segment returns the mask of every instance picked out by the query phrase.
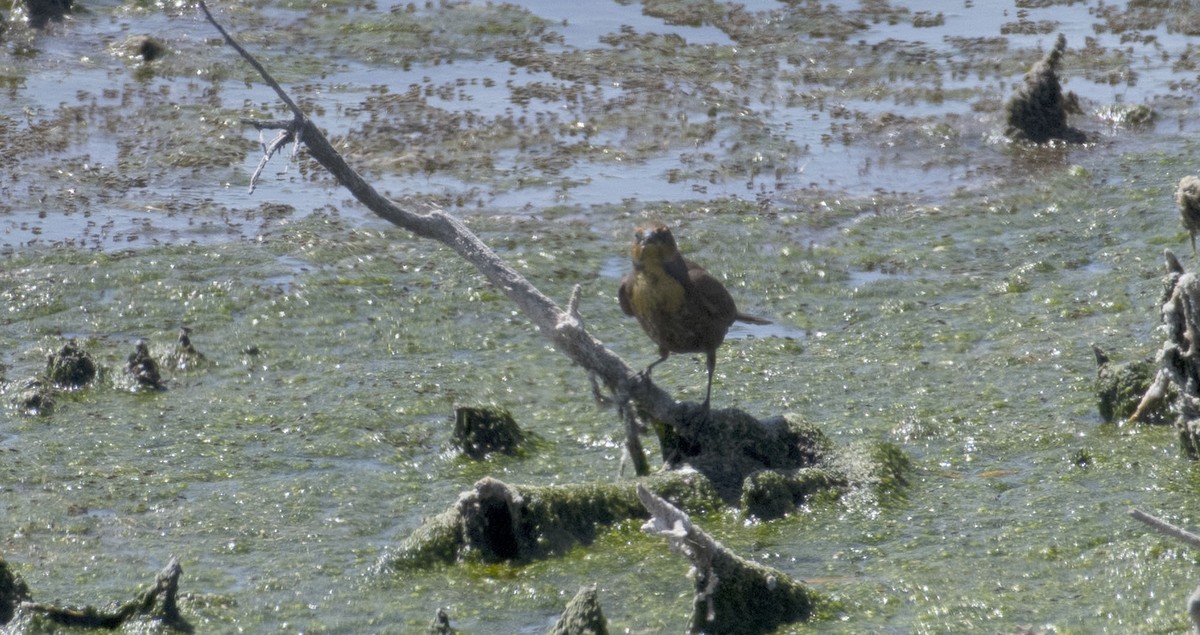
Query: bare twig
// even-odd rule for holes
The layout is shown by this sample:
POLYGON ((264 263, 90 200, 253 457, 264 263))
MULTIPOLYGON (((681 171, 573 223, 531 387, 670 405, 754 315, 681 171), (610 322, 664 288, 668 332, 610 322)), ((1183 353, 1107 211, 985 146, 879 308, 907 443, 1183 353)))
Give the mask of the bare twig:
MULTIPOLYGON (((1129 512, 1132 517, 1167 535, 1182 541, 1190 546, 1200 548, 1200 536, 1172 524, 1164 520, 1135 508, 1131 508, 1129 512)), ((1197 587, 1188 599, 1187 606, 1188 613, 1196 633, 1200 635, 1200 587, 1197 587)))
POLYGON ((618 411, 625 425, 626 445, 627 455, 633 466, 636 476, 644 476, 650 474, 650 467, 640 440, 640 434, 643 428, 637 418, 631 403, 627 400, 619 404, 618 411))
MULTIPOLYGON (((281 130, 277 135, 270 145, 263 145, 263 155, 251 176, 248 194, 252 194, 255 190, 262 173, 270 159, 275 153, 280 151, 286 144, 297 137, 289 130, 281 130)), ((299 142, 295 146, 299 148, 299 142)))
POLYGON ((256 58, 246 51, 214 18, 203 0, 199 0, 199 7, 205 15, 206 19, 213 25, 222 36, 227 44, 236 50, 259 74, 270 87, 276 92, 279 97, 288 107, 297 119, 304 119, 305 115, 285 91, 256 58))
POLYGON ((303 143, 313 159, 319 163, 362 204, 380 217, 419 236, 442 242, 472 264, 497 288, 507 295, 559 350, 599 379, 618 402, 630 399, 636 402, 639 410, 660 421, 673 425, 681 421, 684 407, 646 377, 637 374, 619 357, 586 331, 579 318, 577 301, 570 312, 565 311, 501 259, 457 219, 436 208, 424 214, 402 208, 379 193, 356 172, 332 146, 324 134, 303 112, 254 57, 241 46, 219 25, 201 0, 199 7, 229 45, 251 64, 289 107, 295 117, 292 122, 252 121, 254 127, 286 130, 294 135, 297 144, 303 143))
POLYGON ((582 316, 579 311, 579 305, 582 294, 582 285, 576 284, 573 288, 568 303, 566 312, 570 318, 579 322, 582 323, 582 316))
POLYGON ((1132 517, 1152 527, 1160 532, 1178 539, 1184 542, 1190 546, 1200 548, 1200 535, 1187 531, 1164 520, 1135 508, 1131 508, 1129 512, 1132 517))
POLYGON ((688 514, 651 492, 639 483, 636 488, 639 499, 651 515, 651 519, 641 527, 644 532, 666 538, 671 549, 687 557, 692 565, 697 584, 697 599, 705 604, 704 620, 710 622, 715 620, 715 609, 713 605, 713 594, 720 579, 713 567, 714 556, 724 548, 706 533, 693 525, 688 514))
POLYGON ((1142 420, 1145 415, 1153 410, 1163 399, 1167 394, 1171 379, 1170 374, 1161 368, 1156 374, 1152 383, 1144 394, 1134 412, 1129 416, 1128 420, 1131 424, 1142 420))
POLYGON ((643 531, 666 538, 671 549, 685 556, 690 561, 694 595, 689 631, 719 633, 773 633, 779 625, 808 619, 813 613, 817 596, 802 583, 779 571, 742 558, 714 539, 692 522, 686 513, 638 483, 637 496, 652 518, 642 526, 643 531))
POLYGON ((104 610, 89 606, 82 609, 67 608, 43 603, 27 602, 20 603, 20 610, 44 616, 48 620, 60 625, 77 628, 105 629, 109 630, 119 628, 138 615, 147 615, 159 619, 163 625, 180 632, 191 633, 194 629, 181 615, 177 606, 178 584, 183 571, 177 557, 172 557, 168 564, 156 577, 154 586, 113 610, 104 610))

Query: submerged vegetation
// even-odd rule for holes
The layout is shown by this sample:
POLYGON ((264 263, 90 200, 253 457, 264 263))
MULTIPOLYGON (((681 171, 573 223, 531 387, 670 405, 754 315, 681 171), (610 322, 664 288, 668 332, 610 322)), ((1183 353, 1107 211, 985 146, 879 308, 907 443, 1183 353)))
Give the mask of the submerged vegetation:
MULTIPOLYGON (((1124 361, 1114 392, 1137 394, 1125 372, 1160 348, 1161 250, 1189 243, 1172 195, 1191 166, 1193 70, 1188 11, 1069 3, 992 14, 991 4, 938 15, 899 3, 703 2, 606 3, 616 22, 487 3, 228 3, 220 16, 284 83, 350 162, 391 197, 412 206, 443 205, 556 302, 581 285, 579 312, 588 330, 637 368, 654 355, 636 326, 621 318, 615 295, 631 226, 652 219, 669 223, 744 306, 775 321, 771 330, 734 330, 720 352, 714 406, 802 421, 840 452, 834 466, 755 474, 744 489, 709 492, 691 520, 747 562, 779 571, 830 601, 815 614, 829 632, 1125 628, 1142 632, 1186 629, 1191 559, 1173 543, 1141 533, 1123 513, 1131 503, 1188 526, 1198 476, 1167 427, 1105 424, 1097 405, 1095 345, 1124 361), (1005 99, 1047 52, 1080 106, 1071 123, 1089 131, 1086 144, 1006 143, 1005 99), (1093 25, 1085 41, 1058 47, 1055 36, 1069 23, 1093 25)), ((253 197, 245 194, 258 145, 239 120, 288 115, 185 4, 90 5, 38 30, 5 4, 0 108, 2 367, 0 530, 6 563, 26 596, 76 606, 133 595, 138 581, 176 555, 189 574, 177 610, 199 632, 295 630, 419 630, 434 622, 466 633, 544 630, 578 589, 591 587, 613 631, 678 632, 698 596, 685 564, 640 530, 642 513, 620 473, 625 429, 612 411, 595 407, 587 375, 549 347, 501 293, 450 252, 367 217, 304 152, 270 165, 253 197), (463 558, 458 566, 397 567, 418 536, 458 531, 436 519, 475 484, 498 478, 548 505, 546 494, 599 484, 594 502, 614 501, 628 513, 513 543, 550 558, 463 558), (455 451, 480 437, 455 438, 455 413, 476 407, 508 413, 522 443, 464 458, 455 451)), ((655 370, 654 380, 675 396, 703 393, 702 372, 682 361, 655 370)), ((648 450, 670 458, 688 450, 666 434, 648 450)), ((441 562, 459 560, 461 543, 423 547, 441 562)), ((723 441, 752 451, 749 435, 723 441)))

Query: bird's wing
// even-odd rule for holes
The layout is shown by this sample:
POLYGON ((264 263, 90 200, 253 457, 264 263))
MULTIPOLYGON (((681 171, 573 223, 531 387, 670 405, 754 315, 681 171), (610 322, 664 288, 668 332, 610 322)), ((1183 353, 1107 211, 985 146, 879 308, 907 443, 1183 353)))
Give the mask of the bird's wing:
POLYGON ((732 324, 737 314, 737 310, 734 300, 722 284, 699 265, 691 261, 686 261, 688 267, 687 272, 692 288, 708 314, 732 324))
POLYGON ((634 274, 631 271, 624 276, 618 289, 618 298, 621 309, 627 315, 632 316, 634 313, 630 297, 631 289, 633 282, 632 278, 634 274))
POLYGON ((676 252, 675 257, 662 261, 662 268, 670 277, 677 281, 680 285, 685 287, 689 285, 691 273, 693 268, 700 269, 703 273, 703 269, 693 261, 686 259, 676 252))

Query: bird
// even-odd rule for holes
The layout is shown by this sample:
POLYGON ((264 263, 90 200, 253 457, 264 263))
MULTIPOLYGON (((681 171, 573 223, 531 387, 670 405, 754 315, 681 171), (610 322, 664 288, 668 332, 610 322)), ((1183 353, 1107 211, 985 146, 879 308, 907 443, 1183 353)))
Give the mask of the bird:
POLYGON ((1196 234, 1200 229, 1200 178, 1189 175, 1181 179, 1175 193, 1175 199, 1179 209, 1183 226, 1190 234, 1194 255, 1196 251, 1196 234))
POLYGON ((668 359, 671 353, 705 353, 708 378, 702 413, 709 413, 717 349, 722 343, 730 326, 736 321, 754 324, 771 324, 770 320, 739 312, 733 299, 723 284, 698 264, 686 258, 680 253, 671 230, 661 222, 635 228, 635 237, 631 250, 632 270, 623 276, 618 291, 619 305, 626 315, 636 317, 642 328, 659 349, 660 358, 652 363, 642 372, 647 378, 656 365, 668 359))

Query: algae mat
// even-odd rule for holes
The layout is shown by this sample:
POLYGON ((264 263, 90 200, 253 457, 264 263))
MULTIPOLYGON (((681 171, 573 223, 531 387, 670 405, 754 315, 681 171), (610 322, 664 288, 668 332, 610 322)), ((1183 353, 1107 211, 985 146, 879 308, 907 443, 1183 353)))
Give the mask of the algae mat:
MULTIPOLYGON (((636 367, 656 352, 614 299, 633 225, 653 218, 671 224, 685 252, 722 277, 742 308, 774 318, 776 328, 735 330, 721 351, 713 399, 763 416, 788 411, 817 423, 839 444, 879 438, 899 442, 919 467, 903 497, 825 502, 790 517, 761 523, 724 513, 697 520, 726 545, 836 597, 840 614, 780 632, 1183 632, 1195 556, 1126 518, 1131 504, 1193 526, 1197 468, 1180 457, 1169 428, 1106 426, 1095 411, 1093 341, 1122 361, 1154 353, 1163 247, 1192 259, 1170 195, 1194 166, 1197 14, 1167 3, 963 3, 933 9, 913 3, 598 2, 584 12, 532 0, 524 3, 230 2, 217 15, 278 76, 353 164, 395 199, 440 205, 459 216, 544 291, 561 301, 580 283, 588 327, 636 367), (1003 102, 1061 32, 1067 36, 1063 83, 1082 106, 1070 123, 1090 136, 1086 145, 1015 146, 1003 140, 1003 102)), ((677 633, 691 606, 685 564, 631 522, 560 558, 518 567, 472 565, 388 578, 372 573, 377 557, 484 475, 530 484, 618 479, 622 429, 614 415, 593 406, 586 376, 547 346, 506 300, 448 252, 369 218, 303 156, 272 163, 254 195, 245 193, 260 144, 240 118, 283 116, 282 107, 186 3, 88 2, 62 22, 32 31, 6 3, 0 62, 0 287, 6 310, 0 325, 5 410, 0 426, 0 550, 40 600, 80 605, 124 601, 174 554, 184 566, 182 610, 201 632, 417 632, 443 607, 460 632, 543 632, 580 587, 594 582, 613 631, 677 633), (539 440, 532 454, 466 463, 448 449, 455 405, 502 404, 539 440), (52 413, 32 417, 12 402, 70 337, 103 368, 91 387, 57 394, 52 413), (206 362, 164 368, 167 391, 133 392, 121 369, 142 337, 158 360, 170 360, 182 324, 206 362), (146 37, 164 44, 164 56, 144 61, 146 37)), ((682 355, 655 369, 655 381, 687 400, 705 388, 702 363, 682 355)))

